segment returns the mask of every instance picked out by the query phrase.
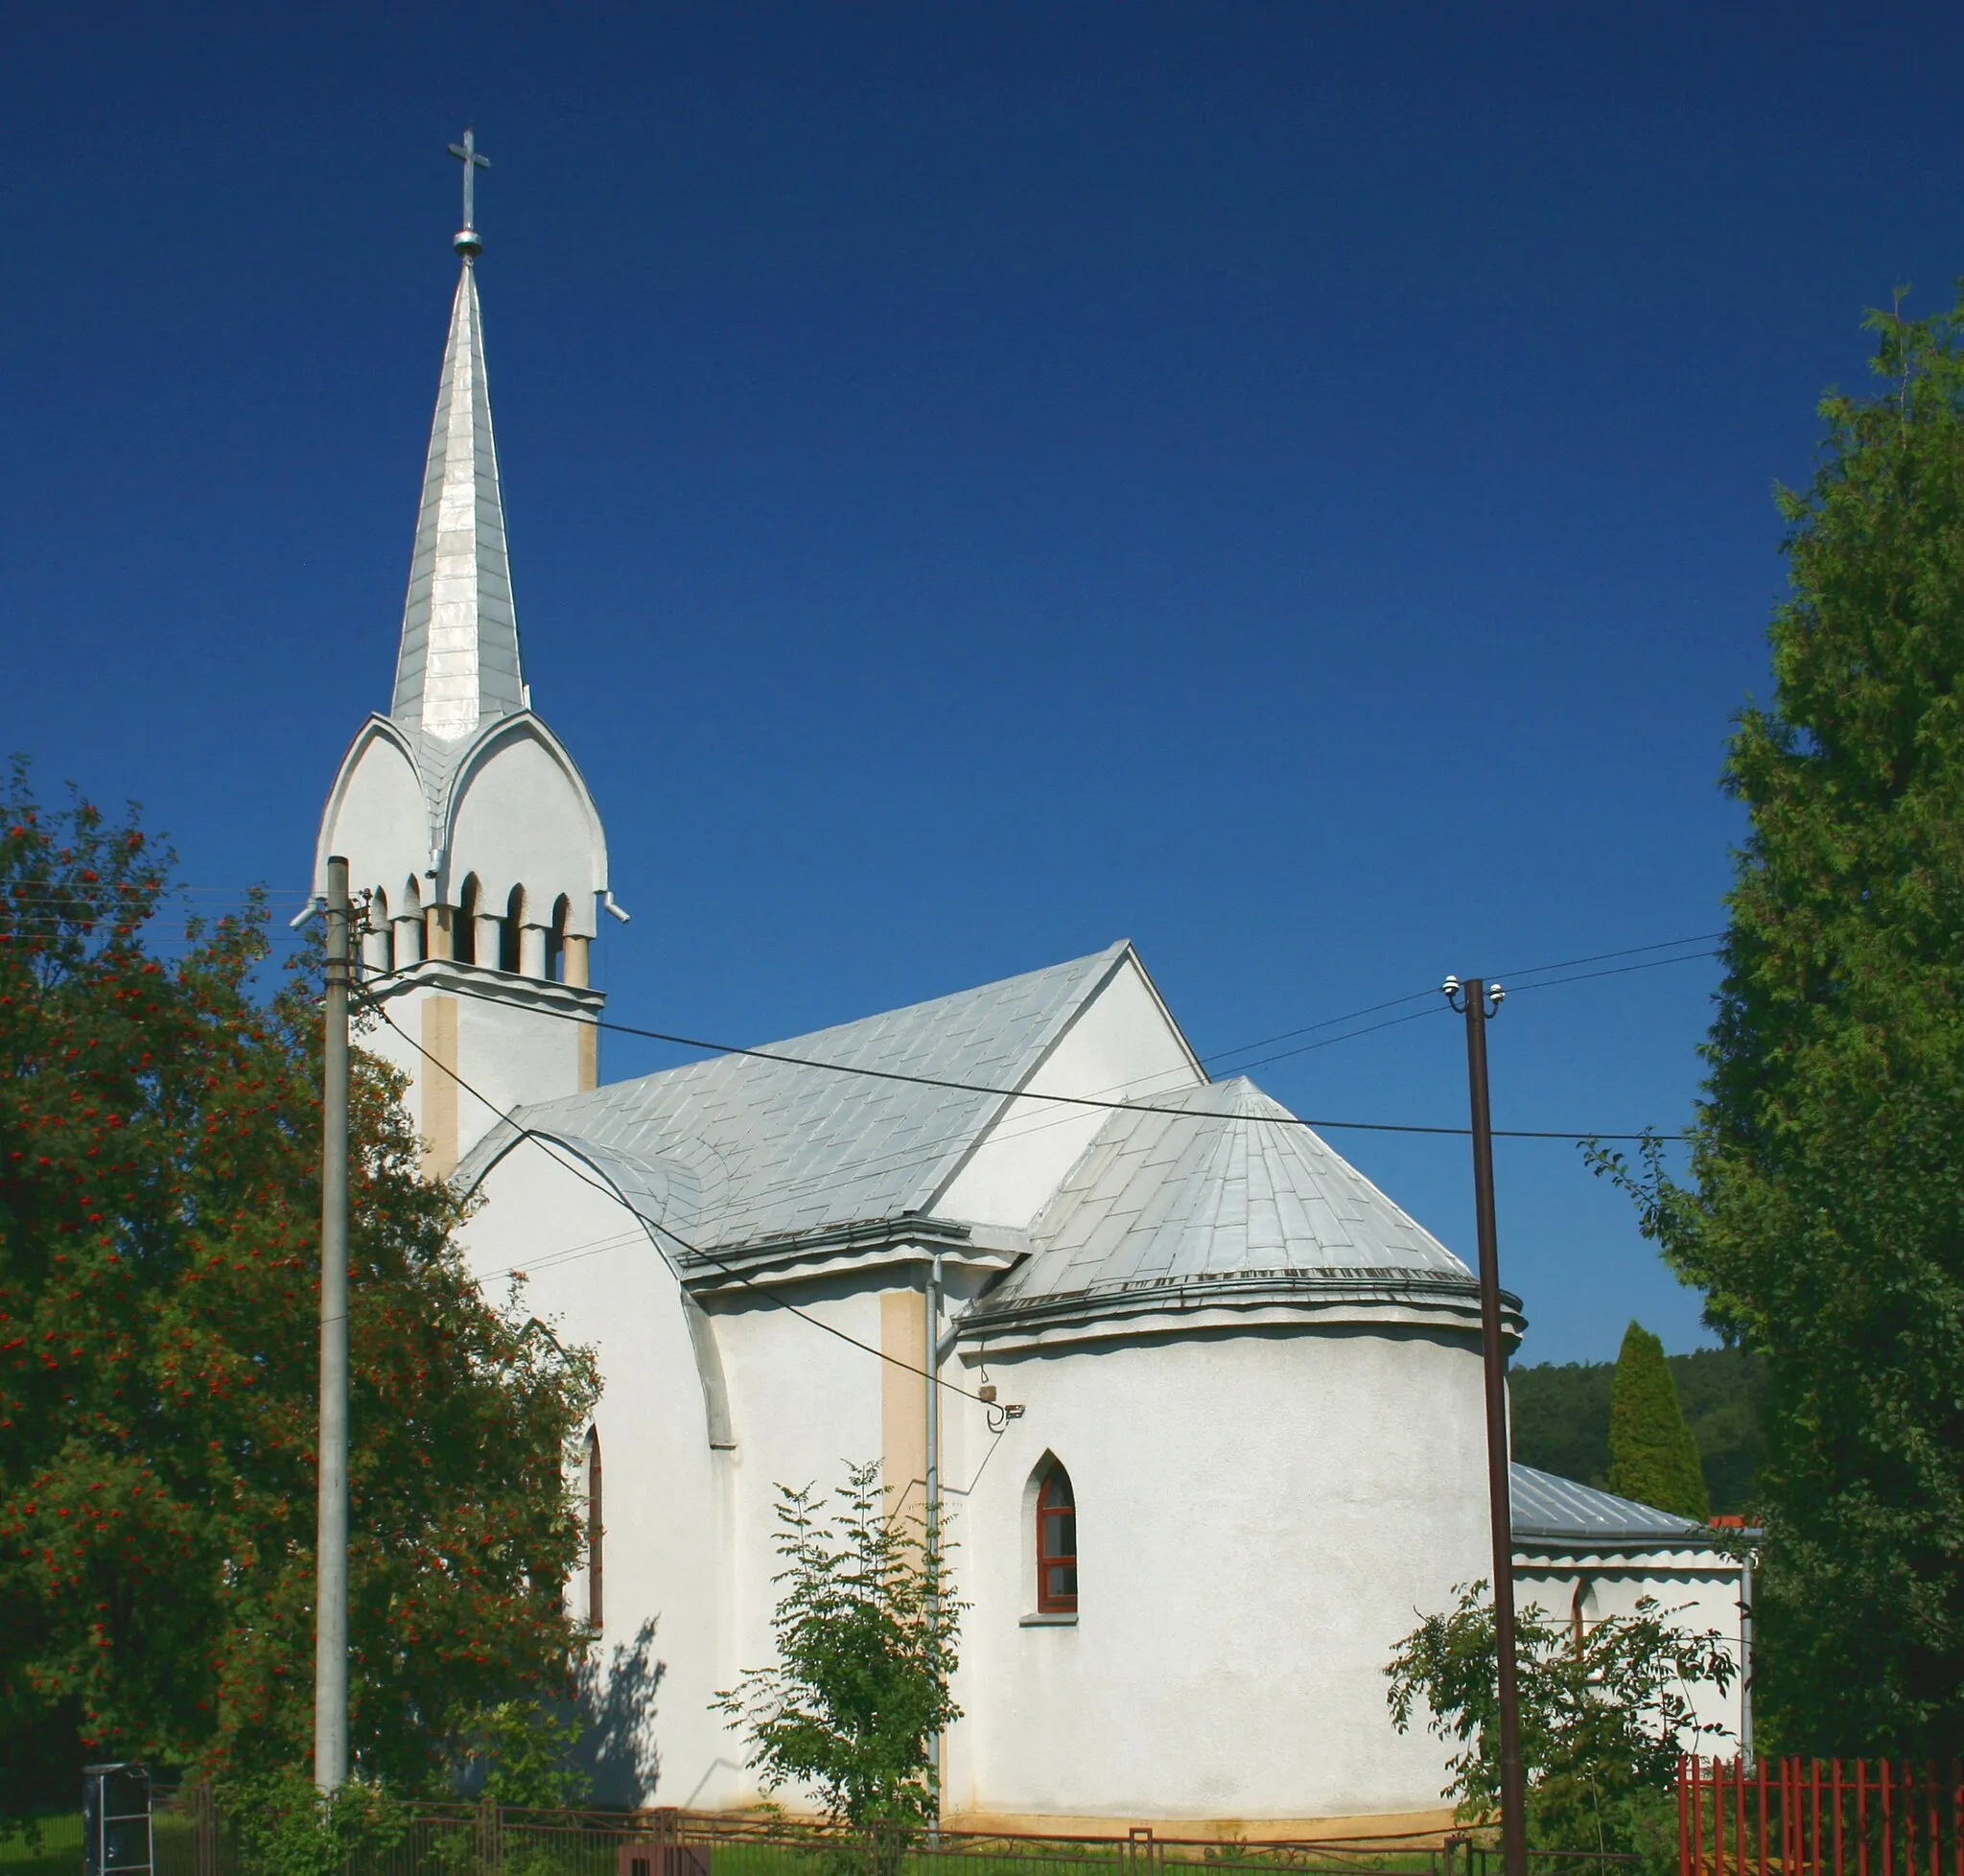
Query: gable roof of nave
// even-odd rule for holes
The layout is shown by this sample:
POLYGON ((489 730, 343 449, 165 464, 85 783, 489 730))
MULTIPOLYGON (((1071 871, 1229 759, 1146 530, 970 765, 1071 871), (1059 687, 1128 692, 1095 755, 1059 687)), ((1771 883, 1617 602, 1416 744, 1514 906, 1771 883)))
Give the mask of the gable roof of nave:
POLYGON ((815 1062, 1000 1090, 1022 1087, 1077 1016, 1134 953, 1128 941, 1087 956, 767 1045, 796 1062, 757 1055, 723 1055, 520 1110, 471 1151, 459 1170, 457 1184, 473 1186, 527 1129, 568 1143, 601 1167, 643 1217, 666 1234, 664 1251, 719 1250, 921 1213, 1013 1095, 814 1068, 815 1062))

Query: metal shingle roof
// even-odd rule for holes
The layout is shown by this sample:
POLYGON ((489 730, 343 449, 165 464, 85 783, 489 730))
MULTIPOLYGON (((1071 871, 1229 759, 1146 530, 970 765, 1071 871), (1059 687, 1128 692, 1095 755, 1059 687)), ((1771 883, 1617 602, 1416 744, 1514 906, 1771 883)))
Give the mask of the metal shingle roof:
POLYGON ((467 258, 456 289, 431 437, 403 621, 392 716, 440 742, 455 743, 473 735, 482 722, 520 711, 526 704, 474 269, 467 258))
POLYGON ((1578 1542, 1654 1539, 1662 1544, 1693 1537, 1712 1541, 1710 1526, 1514 1462, 1510 1466, 1511 1521, 1514 1539, 1540 1537, 1578 1542))
MULTIPOLYGON (((923 1210, 1004 1102, 1000 1095, 870 1078, 751 1056, 721 1056, 518 1111, 521 1125, 590 1149, 618 1181, 627 1178, 636 1208, 696 1249, 723 1249, 848 1223, 876 1221, 923 1210)), ((1013 1089, 1033 1072, 1051 1044, 1130 951, 1123 941, 1090 956, 768 1045, 807 1060, 1013 1089)), ((509 1145, 514 1129, 502 1124, 467 1157, 458 1178, 469 1184, 509 1145)))
POLYGON ((1227 1082, 1152 1097, 1149 1107, 1113 1114, 1030 1230, 1035 1252, 986 1301, 990 1315, 1055 1298, 1122 1292, 1227 1277, 1365 1276, 1403 1279, 1439 1277, 1465 1282, 1471 1275, 1459 1259, 1287 1110, 1243 1076, 1227 1082))

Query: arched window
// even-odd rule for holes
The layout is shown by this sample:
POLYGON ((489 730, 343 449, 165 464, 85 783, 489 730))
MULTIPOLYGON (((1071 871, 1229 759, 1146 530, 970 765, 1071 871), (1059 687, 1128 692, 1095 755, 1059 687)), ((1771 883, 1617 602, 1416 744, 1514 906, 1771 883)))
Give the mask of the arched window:
POLYGON ((457 962, 477 963, 476 936, 480 888, 477 876, 473 874, 466 878, 461 888, 456 915, 453 954, 457 962))
POLYGON ((1061 1465, 1053 1465, 1041 1483, 1037 1498, 1036 1524, 1038 1607, 1040 1613, 1075 1613, 1078 1606, 1077 1552, 1074 1493, 1068 1474, 1061 1465))
POLYGON ((586 1454, 587 1620, 596 1630, 603 1627, 603 1517, 601 1451, 597 1428, 594 1426, 587 1435, 586 1454))
POLYGON ((1578 1581, 1572 1600, 1571 1612, 1573 1648, 1578 1660, 1582 1657, 1588 1630, 1600 1624, 1600 1606, 1594 1578, 1584 1574, 1578 1581))

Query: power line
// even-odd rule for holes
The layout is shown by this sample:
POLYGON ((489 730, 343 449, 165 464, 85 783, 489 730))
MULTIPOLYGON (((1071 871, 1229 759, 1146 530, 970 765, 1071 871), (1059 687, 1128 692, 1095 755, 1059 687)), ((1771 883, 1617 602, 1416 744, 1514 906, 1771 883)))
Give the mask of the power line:
MULTIPOLYGON (((1223 1049, 1200 1058, 1204 1064, 1212 1064, 1258 1048, 1344 1023, 1438 994, 1436 988, 1429 988, 1425 991, 1413 993, 1382 1002, 1338 1017, 1326 1020, 1234 1047, 1223 1049)), ((1281 1059, 1272 1056, 1266 1060, 1281 1059)), ((1390 1025, 1371 1025, 1377 1027, 1390 1025)))
POLYGON ((1727 936, 1724 931, 1713 931, 1651 944, 1494 973, 1496 978, 1513 987, 1513 981, 1519 978, 1536 976, 1547 971, 1565 970, 1578 965, 1589 964, 1663 950, 1674 950, 1683 945, 1712 943, 1727 936))
POLYGON ((1601 971, 1581 973, 1521 985, 1508 986, 1509 995, 1517 991, 1532 991, 1559 985, 1648 970, 1683 962, 1718 957, 1723 953, 1714 950, 1695 952, 1601 971))
MULTIPOLYGON (((1189 1119, 1244 1119, 1307 1128, 1467 1137, 1470 1128, 1303 1117, 1286 1114, 1240 1115, 1214 1111, 994 1086, 785 1054, 771 1050, 723 1044, 587 1017, 576 1011, 542 1010, 538 1013, 613 1032, 700 1050, 713 1055, 737 1056, 827 1072, 983 1095, 1003 1100, 1032 1100, 1102 1111, 1161 1114, 1189 1119)), ((1571 1132, 1555 1130, 1493 1129, 1496 1137, 1639 1142, 1648 1139, 1673 1140, 1685 1137, 1652 1133, 1571 1132)), ((475 1000, 503 1001, 499 997, 451 984, 446 992, 475 1000)))

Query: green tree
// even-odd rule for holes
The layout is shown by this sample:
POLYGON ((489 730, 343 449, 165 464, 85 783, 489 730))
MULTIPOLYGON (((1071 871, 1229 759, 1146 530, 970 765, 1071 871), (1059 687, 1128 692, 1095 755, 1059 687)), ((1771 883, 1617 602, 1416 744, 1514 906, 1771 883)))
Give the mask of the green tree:
POLYGON ((947 1689, 956 1665, 960 1606, 948 1599, 943 1534, 889 1514, 877 1463, 851 1467, 834 1513, 814 1488, 780 1488, 778 1550, 786 1566, 773 1579, 783 1586, 772 1622, 780 1659, 773 1667, 745 1671, 736 1688, 717 1695, 717 1704, 745 1734, 767 1791, 799 1784, 817 1792, 834 1823, 903 1833, 934 1820, 939 1810, 934 1741, 961 1715, 947 1689))
MULTIPOLYGON (((1516 1612, 1516 1653, 1530 1843, 1540 1849, 1638 1852, 1675 1869, 1676 1837, 1671 1795, 1681 1751, 1712 1748, 1721 1729, 1700 1726, 1693 1703, 1694 1689, 1706 1684, 1724 1692, 1737 1674, 1733 1658, 1720 1635, 1678 1629, 1654 1600, 1646 1597, 1630 1617, 1609 1617, 1578 1634, 1532 1605, 1516 1612)), ((1493 1611, 1487 1583, 1461 1586, 1452 1611, 1428 1617, 1400 1642, 1387 1672, 1392 1722, 1405 1732, 1422 1708, 1434 1734, 1457 1745, 1446 1791, 1462 1821, 1488 1821, 1499 1804, 1498 1702, 1493 1611)))
POLYGON ((1645 1224, 1679 1273, 1706 1292, 1708 1321, 1765 1359, 1769 1440, 1758 1491, 1769 1539, 1759 1583, 1760 1705, 1771 1743, 1801 1753, 1950 1756, 1964 1750, 1964 306, 1922 321, 1872 315, 1882 396, 1825 400, 1826 443, 1810 487, 1781 494, 1792 587, 1770 627, 1775 697, 1740 716, 1724 777, 1750 818, 1731 894, 1725 968, 1685 1186, 1672 1181, 1653 1143, 1632 1167, 1613 1154, 1596 1158, 1639 1197, 1645 1224))
POLYGON ((1710 1518, 1710 1506, 1695 1439, 1686 1421, 1660 1339, 1632 1321, 1626 1329, 1616 1365, 1611 1391, 1608 1488, 1625 1497, 1703 1522, 1710 1518))
MULTIPOLYGON (((261 999, 252 982, 269 950, 261 908, 199 928, 169 958, 148 946, 170 865, 134 825, 112 826, 87 802, 43 810, 18 770, 0 802, 0 1756, 67 1774, 79 1755, 147 1757, 241 1779, 304 1769, 310 1753, 316 1406, 319 1087, 317 959, 303 957, 285 987, 261 999)), ((353 1743, 362 1776, 407 1787, 443 1776, 473 1741, 509 1728, 511 1701, 546 1717, 584 1638, 559 1596, 579 1539, 561 1460, 593 1397, 591 1361, 563 1348, 510 1297, 502 1308, 481 1297, 454 1244, 455 1202, 417 1172, 417 1145, 387 1072, 363 1057, 355 1073, 351 1247, 353 1743)))

